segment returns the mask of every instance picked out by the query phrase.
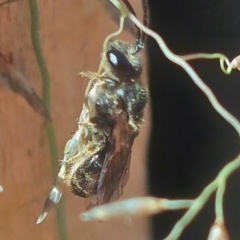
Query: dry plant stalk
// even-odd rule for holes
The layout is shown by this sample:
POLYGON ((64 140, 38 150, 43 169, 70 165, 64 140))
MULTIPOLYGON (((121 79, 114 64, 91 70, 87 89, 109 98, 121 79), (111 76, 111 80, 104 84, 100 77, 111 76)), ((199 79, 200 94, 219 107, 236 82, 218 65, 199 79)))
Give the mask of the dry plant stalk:
POLYGON ((2 84, 12 91, 13 92, 22 96, 32 108, 35 112, 39 114, 48 119, 50 119, 50 116, 48 111, 42 100, 38 95, 34 89, 30 84, 28 79, 18 70, 14 67, 13 63, 0 53, 0 84, 2 84))
MULTIPOLYGON (((184 230, 199 212, 206 203, 211 195, 216 191, 215 210, 215 221, 212 226, 207 240, 227 240, 229 239, 227 231, 224 224, 223 200, 226 182, 229 176, 240 167, 240 153, 237 157, 223 167, 216 178, 203 189, 199 196, 192 200, 175 200, 163 199, 152 197, 139 197, 108 204, 94 208, 81 214, 80 218, 85 221, 100 220, 105 220, 117 217, 136 216, 141 215, 148 216, 168 210, 186 209, 185 213, 175 224, 173 228, 165 240, 174 240, 178 239, 184 230)), ((143 32, 155 39, 163 53, 169 60, 183 68, 194 82, 203 92, 206 95, 214 109, 240 134, 240 122, 220 104, 212 91, 202 80, 188 63, 187 61, 197 59, 219 59, 220 63, 220 67, 225 74, 230 74, 233 69, 237 69, 240 70, 240 56, 238 56, 231 61, 229 61, 227 57, 219 53, 210 54, 204 53, 200 53, 182 56, 178 56, 171 52, 161 37, 161 36, 145 26, 130 12, 123 2, 116 0, 108 0, 121 12, 121 19, 125 19, 127 17, 143 32)), ((106 38, 105 44, 111 37, 113 36, 106 38)))
POLYGON ((0 7, 4 6, 4 5, 16 2, 21 1, 19 0, 6 0, 8 1, 4 1, 0 3, 0 7))
POLYGON ((0 84, 2 84, 13 92, 23 97, 32 108, 35 112, 48 119, 50 119, 50 116, 48 111, 42 100, 34 89, 30 84, 28 79, 19 71, 15 68, 13 63, 11 59, 9 60, 2 54, 0 52, 0 84))

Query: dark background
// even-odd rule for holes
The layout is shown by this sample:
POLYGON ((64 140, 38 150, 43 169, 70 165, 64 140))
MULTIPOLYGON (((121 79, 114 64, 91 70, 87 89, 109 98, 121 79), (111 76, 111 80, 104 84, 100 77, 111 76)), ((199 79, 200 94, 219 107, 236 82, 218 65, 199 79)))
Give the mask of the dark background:
MULTIPOLYGON (((239 149, 239 137, 235 131, 212 107, 205 96, 195 85, 185 72, 178 66, 168 61, 163 55, 153 40, 149 38, 148 42, 149 64, 149 74, 152 115, 152 130, 150 138, 148 157, 148 190, 151 195, 173 199, 194 198, 198 196, 205 186, 213 180, 224 165, 238 155, 239 149)), ((240 54, 240 1, 216 0, 181 1, 167 0, 149 0, 149 5, 151 16, 150 21, 150 27, 161 35, 172 51, 178 54, 186 54, 200 52, 212 53, 216 52, 223 53, 231 59, 240 54)), ((199 75, 211 88, 223 106, 240 120, 240 72, 234 71, 229 77, 220 70, 218 60, 199 60, 190 62, 199 75)), ((228 182, 224 199, 224 210, 226 223, 231 240, 240 240, 240 172, 236 171, 230 178, 228 182)), ((209 230, 215 219, 214 210, 214 194, 203 210, 186 230, 180 239, 189 240, 200 240, 207 239, 209 230)), ((152 239, 157 240, 163 239, 170 232, 175 222, 183 215, 182 211, 162 213, 152 219, 152 239)))

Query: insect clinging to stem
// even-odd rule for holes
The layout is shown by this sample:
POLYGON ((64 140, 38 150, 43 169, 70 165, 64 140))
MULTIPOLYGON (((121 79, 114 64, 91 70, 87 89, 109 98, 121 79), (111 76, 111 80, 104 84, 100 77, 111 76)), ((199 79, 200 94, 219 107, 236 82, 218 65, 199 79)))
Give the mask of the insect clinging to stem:
MULTIPOLYGON (((145 36, 137 26, 136 41, 135 45, 114 38, 122 31, 124 22, 121 16, 120 27, 118 32, 109 35, 105 40, 103 47, 103 53, 98 72, 82 72, 81 76, 89 78, 89 82, 85 92, 85 98, 81 113, 78 122, 78 129, 67 143, 64 150, 64 156, 61 162, 61 167, 56 180, 45 202, 43 211, 37 221, 37 224, 42 222, 51 208, 59 202, 65 185, 66 184, 74 194, 84 198, 91 198, 90 207, 101 205, 117 199, 122 195, 122 190, 128 179, 132 145, 135 138, 139 134, 139 129, 143 121, 143 112, 147 101, 148 95, 147 91, 141 82, 141 76, 142 70, 141 61, 141 57, 138 53, 144 46, 145 36)), ((144 16, 143 24, 147 25, 147 5, 146 0, 142 0, 144 16)), ((128 8, 130 12, 136 15, 131 5, 127 0, 122 0, 123 4, 128 8)))

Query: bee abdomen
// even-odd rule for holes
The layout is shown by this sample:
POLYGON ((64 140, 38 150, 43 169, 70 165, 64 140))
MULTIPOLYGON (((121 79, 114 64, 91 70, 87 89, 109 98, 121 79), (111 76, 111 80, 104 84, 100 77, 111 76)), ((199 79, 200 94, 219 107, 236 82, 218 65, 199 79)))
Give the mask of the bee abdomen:
POLYGON ((87 198, 96 194, 98 189, 98 180, 101 173, 103 163, 105 158, 106 152, 106 147, 93 156, 86 160, 85 160, 84 164, 80 165, 76 171, 72 175, 70 184, 71 190, 75 195, 85 198, 87 198))
POLYGON ((87 198, 97 193, 97 181, 93 178, 91 173, 88 173, 83 170, 85 169, 78 169, 74 174, 72 177, 71 182, 71 190, 74 194, 83 198, 87 198))

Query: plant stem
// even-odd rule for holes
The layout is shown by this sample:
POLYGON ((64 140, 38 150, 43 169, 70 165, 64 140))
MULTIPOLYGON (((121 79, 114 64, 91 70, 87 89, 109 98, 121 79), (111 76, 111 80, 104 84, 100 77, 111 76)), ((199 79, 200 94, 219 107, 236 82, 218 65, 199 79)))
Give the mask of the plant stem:
MULTIPOLYGON (((29 0, 29 5, 31 17, 31 33, 32 43, 37 62, 40 70, 42 81, 42 98, 43 102, 50 113, 50 79, 47 67, 42 52, 40 40, 39 35, 39 19, 38 8, 36 0, 29 0)), ((58 160, 56 143, 55 139, 54 130, 51 120, 45 118, 44 128, 45 126, 46 135, 48 143, 51 162, 52 171, 55 176, 58 166, 58 160)), ((65 209, 63 198, 62 199, 58 206, 56 215, 58 232, 58 240, 67 240, 67 234, 65 220, 64 211, 64 207, 65 209)))

